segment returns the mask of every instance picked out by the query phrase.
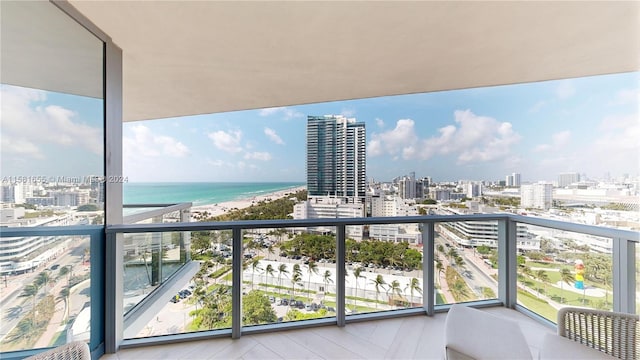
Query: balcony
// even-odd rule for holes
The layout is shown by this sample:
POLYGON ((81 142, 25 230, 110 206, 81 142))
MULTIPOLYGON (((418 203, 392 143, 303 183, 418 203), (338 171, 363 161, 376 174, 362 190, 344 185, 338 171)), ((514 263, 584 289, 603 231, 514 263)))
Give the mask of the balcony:
MULTIPOLYGON (((262 357, 262 345, 279 357, 296 357, 311 352, 320 357, 333 358, 331 351, 345 347, 358 357, 368 357, 372 342, 382 346, 376 354, 388 357, 417 357, 424 351, 425 357, 437 357, 441 352, 444 315, 451 304, 463 302, 515 319, 537 340, 546 331, 553 332, 556 310, 563 306, 583 306, 634 313, 640 308, 636 276, 639 234, 634 232, 508 214, 420 216, 414 217, 220 222, 162 222, 140 223, 150 218, 158 221, 167 214, 181 214, 172 218, 184 220, 189 204, 173 206, 128 218, 130 223, 106 227, 106 243, 100 230, 92 226, 9 229, 0 233, 2 238, 37 236, 86 236, 92 244, 89 275, 91 305, 86 312, 91 324, 85 338, 92 343, 101 329, 115 329, 104 336, 120 343, 116 358, 147 356, 155 351, 173 351, 180 357, 197 348, 231 356, 262 357), (397 269, 384 260, 379 264, 355 264, 351 258, 356 251, 346 235, 346 227, 383 225, 414 224, 420 229, 421 259, 416 269, 397 269), (149 260, 149 283, 139 290, 142 296, 131 296, 129 268, 135 265, 127 249, 141 250, 143 244, 165 244, 162 239, 179 240, 180 249, 188 249, 191 235, 228 233, 228 241, 218 238, 229 258, 205 267, 206 261, 176 258, 179 265, 164 276, 160 276, 172 259, 157 254, 155 264, 149 260), (334 229, 321 235, 330 240, 326 259, 317 259, 315 272, 307 260, 251 245, 255 239, 289 240, 285 233, 300 234, 307 228, 334 229), (182 289, 203 283, 196 273, 208 268, 211 275, 201 289, 226 288, 231 303, 218 315, 226 320, 204 325, 196 320, 207 303, 188 296, 168 302, 182 289), (478 248, 463 248, 449 232, 437 230, 449 223, 470 222, 495 223, 497 233, 494 254, 484 259, 478 248), (522 260, 519 236, 523 228, 547 240, 559 250, 553 259, 522 260), (274 299, 270 306, 280 318, 269 320, 248 318, 246 310, 255 291, 274 299), (561 278, 562 268, 573 268, 578 257, 588 264, 584 290, 575 289, 575 271, 571 271, 573 279, 561 278), (597 246, 579 246, 577 240, 611 244, 611 253, 596 253, 597 246), (280 299, 295 299, 306 304, 299 309, 279 304, 280 299), (188 344, 154 347, 149 346, 208 340, 192 348, 188 344), (382 343, 377 337, 390 332, 408 336, 391 336, 382 343), (284 275, 277 273, 278 264, 285 264, 284 275), (114 294, 101 303, 102 294, 114 294), (296 266, 301 275, 293 282, 296 266), (107 245, 104 253, 98 249, 99 244, 107 245), (352 339, 359 345, 352 345, 344 339, 352 339), (297 344, 290 348, 283 345, 289 342, 297 344), (601 269, 596 272, 594 260, 601 269), (317 310, 308 306, 317 303, 317 310)), ((2 354, 19 357, 33 351, 2 354)))

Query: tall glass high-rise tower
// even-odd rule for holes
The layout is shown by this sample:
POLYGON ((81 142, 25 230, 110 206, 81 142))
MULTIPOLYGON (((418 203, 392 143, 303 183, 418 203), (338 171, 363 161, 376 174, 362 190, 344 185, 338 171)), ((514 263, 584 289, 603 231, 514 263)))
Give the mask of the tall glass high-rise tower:
POLYGON ((366 136, 365 123, 357 122, 355 118, 348 118, 338 115, 326 115, 324 116, 308 116, 307 131, 307 187, 309 196, 324 196, 328 195, 353 198, 353 202, 364 202, 366 187, 366 136))

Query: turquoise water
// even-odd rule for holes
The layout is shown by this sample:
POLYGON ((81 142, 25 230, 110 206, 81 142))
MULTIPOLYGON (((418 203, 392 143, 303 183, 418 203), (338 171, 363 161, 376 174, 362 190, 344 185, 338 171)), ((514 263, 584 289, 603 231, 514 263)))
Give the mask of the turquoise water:
POLYGON ((186 202, 192 202, 194 206, 213 204, 258 196, 277 191, 288 189, 305 185, 304 183, 288 182, 250 183, 222 183, 217 182, 213 183, 125 183, 123 187, 123 204, 152 204, 186 202))

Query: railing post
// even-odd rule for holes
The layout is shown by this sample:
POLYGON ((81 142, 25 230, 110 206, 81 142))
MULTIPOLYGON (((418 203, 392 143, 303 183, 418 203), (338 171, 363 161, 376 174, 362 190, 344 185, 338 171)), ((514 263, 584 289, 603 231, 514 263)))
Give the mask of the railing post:
POLYGON ((612 256, 613 278, 613 310, 619 312, 632 313, 636 313, 635 304, 636 284, 635 275, 636 271, 635 266, 635 247, 633 242, 622 238, 613 238, 613 252, 612 256))
POLYGON ((503 303, 505 307, 514 308, 517 302, 517 239, 517 222, 505 216, 505 219, 498 220, 498 288, 499 292, 498 297, 503 303))
POLYGON ((106 233, 105 256, 105 295, 105 322, 104 326, 105 332, 105 353, 115 353, 118 349, 123 339, 124 329, 123 306, 123 279, 124 275, 123 270, 123 242, 124 234, 120 233, 106 233))
POLYGON ((423 230, 421 236, 422 237, 423 253, 423 306, 428 316, 432 316, 434 313, 435 299, 435 293, 434 270, 433 272, 435 257, 435 225, 432 221, 428 223, 423 223, 422 226, 423 230))
POLYGON ((242 229, 238 227, 234 227, 232 230, 232 241, 233 245, 232 262, 232 338, 235 339, 240 338, 242 327, 242 284, 243 266, 243 248, 242 229))
POLYGON ((341 327, 345 326, 346 321, 345 306, 345 299, 346 289, 345 278, 346 271, 345 267, 346 261, 346 236, 345 225, 338 225, 336 231, 337 235, 336 240, 336 266, 337 270, 336 283, 336 315, 337 325, 341 327))

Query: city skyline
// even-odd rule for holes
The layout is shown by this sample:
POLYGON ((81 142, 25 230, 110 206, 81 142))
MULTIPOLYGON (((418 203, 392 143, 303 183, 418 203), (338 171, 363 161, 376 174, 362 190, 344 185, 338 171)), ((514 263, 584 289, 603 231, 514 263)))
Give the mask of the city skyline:
MULTIPOLYGON (((343 101, 126 123, 123 127, 123 174, 130 182, 279 181, 305 182, 306 116, 332 114, 353 117, 367 125, 367 176, 383 182, 414 171, 418 177, 431 176, 435 181, 476 180, 501 181, 506 174, 521 173, 523 182, 554 181, 560 173, 575 172, 594 178, 604 178, 608 172, 613 179, 628 174, 634 177, 640 173, 640 126, 638 119, 639 73, 630 73, 494 87, 343 101)), ((2 85, 2 176, 75 176, 100 173, 102 132, 100 100, 2 85), (57 133, 73 134, 65 137, 49 136, 57 133), (26 127, 44 132, 23 131, 26 127)))

